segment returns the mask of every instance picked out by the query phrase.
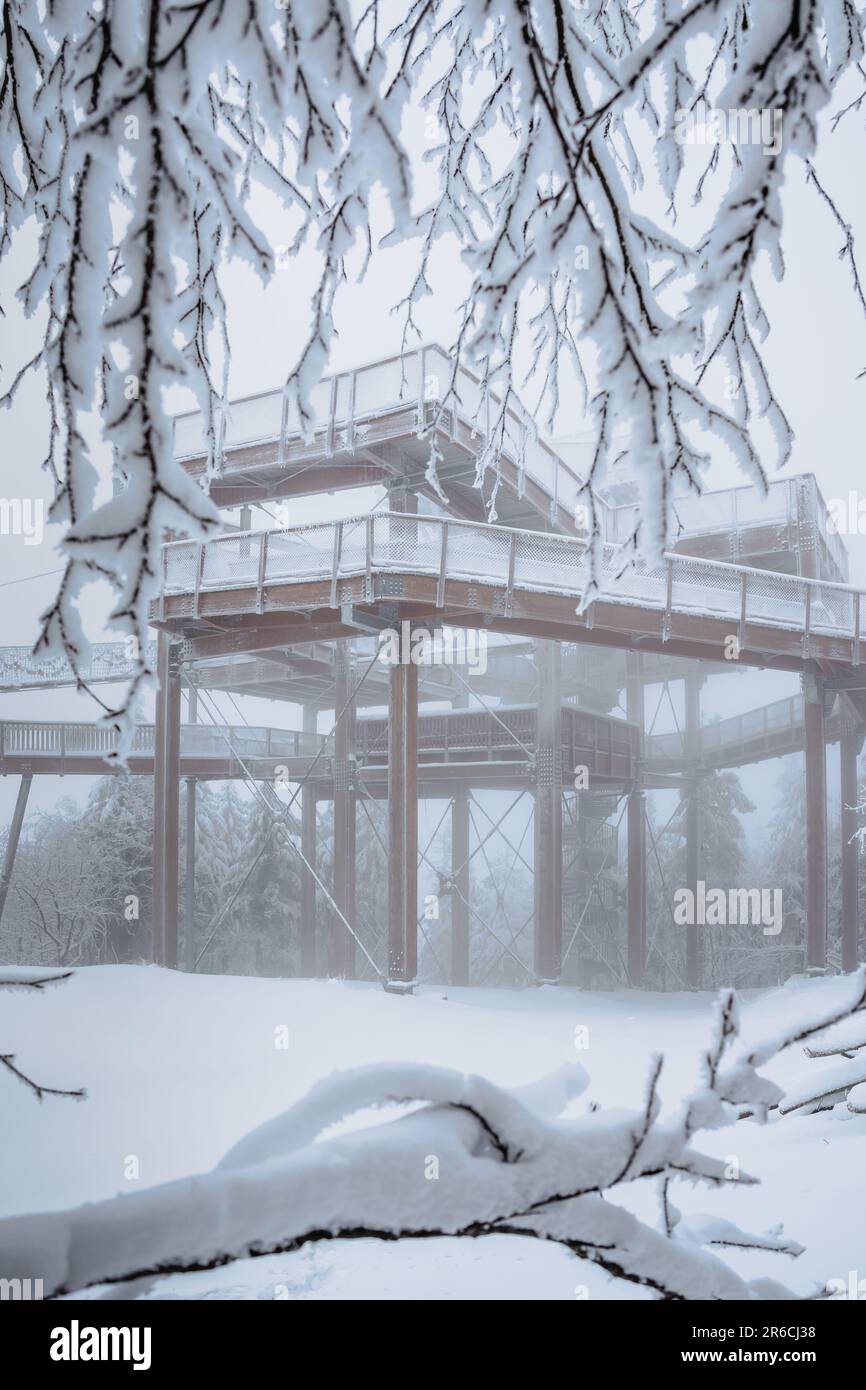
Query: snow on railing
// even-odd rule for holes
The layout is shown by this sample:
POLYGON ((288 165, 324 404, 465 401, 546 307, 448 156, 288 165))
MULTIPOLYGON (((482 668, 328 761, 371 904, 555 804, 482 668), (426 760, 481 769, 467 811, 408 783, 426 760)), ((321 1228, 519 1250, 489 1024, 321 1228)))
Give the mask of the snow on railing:
MULTIPOLYGON (((162 594, 192 593, 194 617, 197 613, 201 592, 254 586, 257 612, 263 611, 268 584, 287 585, 326 578, 330 581, 331 606, 336 608, 338 579, 396 571, 437 577, 438 606, 443 606, 445 580, 475 581, 504 588, 506 616, 516 589, 583 598, 591 579, 587 549, 580 539, 424 515, 377 512, 333 522, 312 523, 283 530, 233 533, 204 542, 176 541, 163 547, 162 594)), ((808 655, 811 634, 842 636, 851 642, 851 661, 859 662, 861 590, 845 584, 784 574, 671 552, 658 563, 625 563, 620 547, 604 546, 596 599, 661 610, 665 635, 673 612, 728 618, 742 647, 750 624, 778 627, 801 634, 804 655, 808 655)))
MULTIPOLYGON (((466 427, 479 455, 492 437, 501 440, 501 453, 512 461, 518 472, 518 495, 522 495, 526 479, 531 479, 549 495, 551 519, 562 506, 572 517, 584 480, 539 437, 535 424, 516 396, 512 395, 500 429, 501 399, 492 391, 485 394, 477 377, 461 364, 455 369, 451 356, 436 345, 428 345, 321 379, 313 391, 310 404, 315 447, 327 456, 362 445, 370 423, 414 411, 411 429, 419 435, 441 414, 437 427, 455 436, 458 420, 466 427)), ((223 411, 219 427, 217 471, 226 452, 242 447, 277 443, 279 460, 285 460, 290 445, 302 444, 300 426, 291 419, 286 395, 282 388, 234 400, 223 411)), ((208 452, 200 411, 174 418, 174 453, 179 460, 199 459, 208 452)))
MULTIPOLYGON (((181 753, 187 756, 224 759, 228 756, 248 758, 291 757, 312 757, 318 752, 326 736, 317 733, 248 726, 219 726, 183 724, 181 728, 181 753)), ((27 721, 2 721, 0 725, 0 759, 16 756, 64 758, 110 754, 116 748, 116 733, 107 726, 90 723, 27 721)), ((140 724, 136 726, 130 753, 132 757, 152 755, 154 746, 153 724, 140 724)))
MULTIPOLYGON (((135 672, 138 663, 130 656, 129 644, 123 641, 92 644, 88 658, 76 674, 65 657, 35 658, 30 646, 16 646, 0 647, 0 689, 18 689, 23 687, 74 684, 80 679, 87 683, 128 680, 135 672)), ((156 659, 156 643, 149 643, 146 654, 147 664, 154 667, 156 659)))
MULTIPOLYGON (((522 496, 528 479, 548 495, 552 523, 562 508, 581 532, 577 508, 585 480, 540 437, 531 415, 514 394, 500 422, 501 402, 495 391, 484 392, 478 377, 435 344, 430 344, 321 379, 311 394, 313 448, 326 457, 361 446, 373 420, 380 426, 394 416, 396 434, 406 434, 406 409, 413 412, 409 428, 420 437, 435 421, 439 430, 455 438, 461 425, 479 457, 491 441, 517 470, 517 494, 522 496)), ((827 510, 813 476, 771 481, 765 495, 752 485, 679 497, 673 502, 674 514, 685 536, 738 530, 761 524, 786 523, 797 536, 803 523, 815 525, 842 574, 847 572, 847 555, 841 537, 827 525, 827 510)), ((290 447, 308 454, 298 424, 290 418, 288 398, 281 388, 238 399, 223 408, 218 427, 216 471, 220 473, 224 454, 236 449, 276 443, 278 460, 285 464, 290 447)), ((595 493, 596 514, 604 542, 616 545, 630 539, 640 510, 635 504, 612 505, 595 493)), ((209 452, 200 411, 174 418, 175 456, 180 460, 200 459, 209 452)))
MULTIPOLYGON (((792 540, 789 548, 794 549, 804 541, 800 534, 805 526, 814 526, 818 535, 822 537, 840 572, 846 575, 848 561, 847 552, 839 533, 830 526, 828 508, 812 474, 770 481, 765 494, 749 484, 731 488, 698 493, 688 493, 674 499, 672 503, 675 521, 681 529, 680 539, 701 535, 724 533, 735 535, 751 527, 775 525, 787 527, 792 540)), ((612 506, 602 503, 599 513, 604 541, 621 544, 632 535, 639 513, 637 505, 629 503, 612 506)))

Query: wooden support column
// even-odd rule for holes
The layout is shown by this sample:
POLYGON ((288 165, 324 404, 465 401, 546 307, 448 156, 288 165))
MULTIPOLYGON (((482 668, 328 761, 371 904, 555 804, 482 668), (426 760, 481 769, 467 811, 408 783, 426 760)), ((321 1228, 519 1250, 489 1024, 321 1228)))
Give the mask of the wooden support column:
POLYGON ((822 681, 814 674, 808 671, 804 676, 806 823, 807 940, 806 961, 808 969, 821 970, 826 966, 827 910, 826 760, 824 707, 822 681))
POLYGON ((853 971, 858 963, 859 929, 859 842, 855 837, 858 826, 858 817, 855 809, 859 801, 858 778, 858 757, 860 737, 855 730, 843 729, 840 741, 841 802, 842 915, 842 969, 846 972, 853 971))
POLYGON ((540 980, 556 981, 560 978, 562 958, 562 742, 561 719, 561 657, 559 643, 539 639, 535 644, 535 657, 538 675, 538 696, 536 754, 536 793, 534 827, 535 974, 540 980))
MULTIPOLYGON (((300 874, 301 880, 300 909, 301 953, 300 973, 303 978, 314 978, 317 969, 316 950, 316 882, 307 864, 316 870, 317 848, 317 813, 315 787, 307 781, 301 788, 301 852, 306 862, 301 864, 300 874)), ((316 710, 310 706, 303 706, 303 733, 315 734, 317 730, 316 710)))
POLYGON ((417 972, 417 746, 418 667, 410 662, 393 665, 390 672, 388 793, 389 851, 389 937, 388 980, 398 982, 412 982, 417 972))
POLYGON ((468 985, 470 962, 469 954, 470 928, 469 899, 471 882, 469 856, 470 824, 469 805, 469 790, 465 787, 457 787, 452 798, 451 819, 451 982, 456 985, 468 985))
POLYGON ((153 865, 153 953, 155 962, 173 968, 177 967, 179 854, 179 825, 180 681, 174 652, 168 634, 160 633, 158 640, 158 687, 154 731, 154 812, 153 865))
MULTIPOLYGON (((355 746, 355 706, 353 701, 346 707, 352 688, 352 669, 350 643, 345 640, 336 643, 334 798, 334 842, 333 891, 334 901, 345 919, 354 929, 356 920, 355 889, 355 803, 352 762, 355 746)), ((332 911, 331 948, 331 973, 338 978, 350 977, 354 969, 354 940, 339 915, 332 911)))
MULTIPOLYGON (((699 795, 700 781, 696 771, 691 779, 686 795, 685 834, 686 844, 686 884, 693 894, 693 902, 697 902, 697 886, 701 872, 701 836, 699 795)), ((685 726, 684 731, 687 756, 696 762, 700 752, 700 696, 701 674, 696 670, 685 676, 684 687, 685 726)), ((686 976, 688 985, 699 989, 702 977, 700 927, 696 923, 686 926, 686 976)))
MULTIPOLYGON (((627 808, 627 960, 629 981, 634 988, 642 986, 646 957, 646 823, 645 796, 636 783, 629 794, 627 808)), ((643 752, 644 728, 644 688, 641 670, 641 653, 631 651, 627 656, 627 679, 626 698, 627 720, 638 725, 640 732, 640 752, 643 752)))
MULTIPOLYGON (((189 776, 186 780, 185 869, 184 946, 184 969, 188 972, 195 971, 196 951, 196 909, 195 886, 197 778, 189 776)), ((188 724, 195 725, 197 718, 197 690, 191 685, 187 688, 188 706, 188 724)))
POLYGON ((14 865, 32 781, 32 774, 23 774, 20 779, 16 802, 5 851, 2 873, 0 880, 0 921, 2 918, 14 869, 14 865))

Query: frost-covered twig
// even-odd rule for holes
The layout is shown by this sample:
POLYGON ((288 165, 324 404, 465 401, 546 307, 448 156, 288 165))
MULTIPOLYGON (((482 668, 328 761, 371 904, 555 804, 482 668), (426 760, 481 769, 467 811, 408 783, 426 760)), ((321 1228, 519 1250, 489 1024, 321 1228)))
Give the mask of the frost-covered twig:
MULTIPOLYGON (((73 971, 34 969, 23 967, 0 967, 0 989, 29 989, 41 992, 47 987, 62 983, 71 977, 73 971)), ((71 1090, 45 1086, 36 1082, 15 1064, 15 1054, 0 1054, 0 1063, 13 1075, 34 1093, 40 1102, 45 1095, 65 1096, 71 1098, 82 1099, 86 1097, 86 1092, 82 1089, 71 1090)))
POLYGON ((34 1093, 36 1097, 40 1101, 47 1095, 62 1096, 79 1099, 85 1098, 86 1092, 82 1089, 70 1090, 46 1086, 36 1082, 15 1065, 15 1054, 0 1054, 0 1063, 34 1093))

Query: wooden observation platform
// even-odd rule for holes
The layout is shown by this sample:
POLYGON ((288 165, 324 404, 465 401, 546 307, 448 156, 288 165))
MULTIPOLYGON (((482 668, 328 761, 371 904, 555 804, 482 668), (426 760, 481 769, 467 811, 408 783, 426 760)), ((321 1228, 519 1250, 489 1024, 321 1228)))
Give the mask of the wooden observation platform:
MULTIPOLYGON (((472 929, 470 815, 473 789, 506 790, 532 798, 533 981, 574 979, 572 946, 594 921, 616 931, 618 845, 609 807, 621 803, 628 837, 621 978, 639 986, 646 963, 646 791, 660 787, 677 789, 685 805, 687 878, 701 878, 698 788, 705 773, 803 750, 807 788, 807 966, 821 970, 827 963, 826 744, 839 742, 842 773, 842 967, 854 968, 858 949, 857 842, 853 840, 857 758, 866 726, 866 624, 861 591, 847 584, 847 556, 811 475, 773 481, 765 497, 750 487, 677 498, 674 546, 660 564, 622 567, 622 550, 638 516, 627 480, 594 500, 603 538, 599 568, 592 573, 583 520, 581 470, 539 439, 519 405, 503 407, 436 346, 323 379, 314 394, 314 418, 303 435, 293 425, 281 390, 232 403, 208 444, 198 414, 176 420, 176 456, 221 507, 280 506, 272 529, 232 531, 203 543, 180 539, 164 546, 159 596, 153 604, 160 682, 155 725, 139 729, 129 771, 154 776, 154 959, 169 966, 178 962, 180 783, 187 779, 187 854, 194 854, 195 784, 201 778, 241 777, 265 796, 301 866, 302 969, 316 972, 316 896, 330 912, 329 970, 351 976, 361 953, 386 983, 408 989, 417 978, 419 926, 418 800, 449 802, 451 861, 440 873, 450 904, 450 981, 469 983, 472 929), (387 808, 387 950, 375 963, 357 915, 356 816, 369 799, 387 808), (800 673, 802 695, 714 724, 700 724, 700 686, 707 673, 732 675, 746 665, 800 673), (334 521, 292 525, 293 498, 372 485, 386 489, 383 508, 334 521), (302 707, 301 729, 291 732, 220 723, 213 699, 252 694, 302 707), (667 680, 683 682, 685 721, 677 735, 654 736, 647 727, 644 689, 667 680), (384 661, 382 633, 428 638, 427 661, 384 661), (316 865, 316 804, 332 803, 331 869, 327 883, 316 865), (483 662, 436 660, 446 633, 460 632, 483 662), (318 731, 320 711, 334 712, 329 734, 318 731), (286 806, 273 787, 295 787, 286 806), (182 723, 181 687, 188 689, 187 722, 182 723)), ((0 771, 95 771, 105 753, 77 726, 0 725, 0 771)), ((26 658, 11 659, 0 666, 3 689, 63 681, 28 672, 26 658)), ((702 982, 699 929, 684 927, 689 984, 702 982)), ((119 662, 102 652, 102 679, 118 678, 119 662)))

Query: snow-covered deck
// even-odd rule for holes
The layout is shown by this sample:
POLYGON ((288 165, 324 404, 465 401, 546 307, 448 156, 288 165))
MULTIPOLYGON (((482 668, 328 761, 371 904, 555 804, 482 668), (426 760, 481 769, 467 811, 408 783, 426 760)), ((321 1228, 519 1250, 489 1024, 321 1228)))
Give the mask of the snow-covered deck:
MULTIPOLYGON (((394 574, 426 576, 437 580, 437 606, 445 606, 445 587, 452 580, 501 590, 501 613, 508 617, 518 592, 573 598, 590 623, 597 604, 613 604, 658 613, 662 638, 670 635, 674 614, 725 620, 743 647, 758 628, 796 635, 804 659, 816 638, 835 639, 823 653, 859 664, 861 640, 861 590, 853 586, 767 571, 669 552, 660 563, 627 565, 621 549, 606 544, 597 563, 597 590, 591 590, 592 564, 585 542, 557 535, 402 513, 378 512, 334 522, 317 523, 280 530, 219 536, 209 542, 180 541, 164 546, 161 611, 164 617, 166 597, 190 595, 192 617, 197 616, 203 594, 253 589, 255 600, 238 605, 240 611, 264 612, 271 606, 269 589, 278 586, 283 590, 312 581, 328 580, 332 607, 339 607, 337 589, 341 580, 394 574)), ((773 651, 773 641, 763 636, 766 650, 773 651)))

